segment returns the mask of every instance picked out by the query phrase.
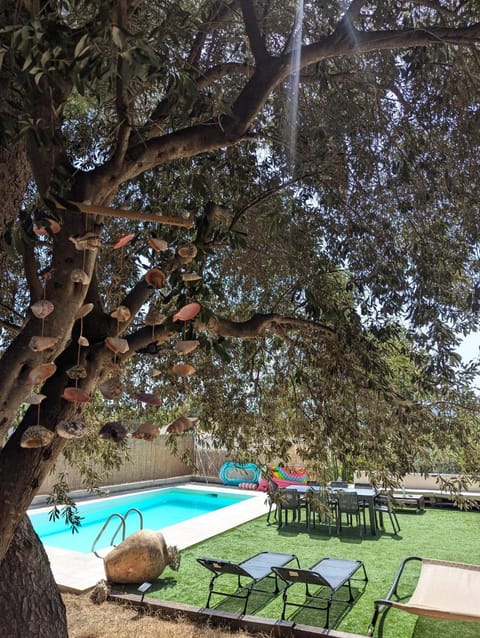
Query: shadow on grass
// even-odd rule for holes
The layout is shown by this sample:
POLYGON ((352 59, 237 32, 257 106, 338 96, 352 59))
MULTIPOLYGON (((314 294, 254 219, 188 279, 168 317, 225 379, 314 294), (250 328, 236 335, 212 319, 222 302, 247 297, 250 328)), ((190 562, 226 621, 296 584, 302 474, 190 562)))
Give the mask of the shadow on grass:
MULTIPOLYGON (((262 591, 258 589, 253 589, 248 599, 246 614, 252 615, 256 614, 283 593, 281 588, 279 592, 275 592, 275 578, 266 578, 258 584, 262 591)), ((210 607, 221 611, 236 614, 242 614, 248 589, 247 587, 241 587, 237 589, 233 589, 227 594, 213 594, 210 607)), ((222 586, 226 585, 224 580, 222 586)))

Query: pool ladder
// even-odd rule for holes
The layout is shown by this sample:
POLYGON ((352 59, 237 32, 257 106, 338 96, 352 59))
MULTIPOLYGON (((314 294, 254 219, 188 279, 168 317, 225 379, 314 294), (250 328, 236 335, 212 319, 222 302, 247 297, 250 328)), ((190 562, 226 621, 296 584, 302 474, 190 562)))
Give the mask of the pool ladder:
POLYGON ((111 521, 116 518, 120 520, 119 524, 115 531, 109 544, 110 546, 114 546, 114 542, 120 530, 122 530, 122 541, 125 540, 126 528, 126 522, 129 515, 133 513, 138 514, 140 525, 139 530, 143 529, 143 516, 140 510, 136 508, 130 508, 123 516, 117 512, 110 515, 92 544, 91 552, 95 554, 99 558, 103 558, 95 550, 96 545, 111 521))

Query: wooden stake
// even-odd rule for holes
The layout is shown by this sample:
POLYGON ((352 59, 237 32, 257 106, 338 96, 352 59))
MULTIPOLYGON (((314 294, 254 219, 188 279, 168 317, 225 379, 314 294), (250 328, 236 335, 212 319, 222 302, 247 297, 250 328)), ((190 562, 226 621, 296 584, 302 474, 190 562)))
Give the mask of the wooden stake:
MULTIPOLYGON (((172 217, 156 215, 151 213, 147 213, 129 210, 118 209, 107 207, 76 202, 71 202, 73 207, 78 208, 82 213, 125 218, 156 223, 189 228, 193 228, 193 221, 177 217, 172 217)), ((66 206, 58 202, 54 202, 58 209, 67 210, 66 206)))

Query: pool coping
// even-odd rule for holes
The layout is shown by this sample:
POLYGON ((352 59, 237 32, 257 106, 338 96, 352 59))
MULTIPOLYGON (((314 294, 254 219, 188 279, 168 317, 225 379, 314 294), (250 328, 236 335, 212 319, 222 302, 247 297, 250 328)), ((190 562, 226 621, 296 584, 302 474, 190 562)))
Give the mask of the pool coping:
MULTIPOLYGON (((162 532, 167 545, 174 545, 180 550, 184 549, 266 514, 268 510, 265 493, 252 491, 247 494, 252 497, 235 504, 210 513, 201 515, 185 522, 176 524, 156 530, 162 532)), ((100 580, 105 579, 103 560, 92 553, 82 553, 50 546, 44 545, 54 578, 60 590, 75 593, 82 593, 94 587, 100 580)), ((146 490, 162 487, 166 488, 176 486, 186 487, 203 491, 209 491, 213 489, 220 492, 247 495, 246 490, 215 484, 201 484, 193 482, 178 482, 147 487, 146 490)), ((112 548, 103 548, 98 554, 103 558, 112 548)), ((122 493, 131 493, 133 489, 128 489, 122 493)), ((114 495, 120 495, 120 491, 116 491, 114 495)), ((31 510, 38 511, 38 506, 31 510)))

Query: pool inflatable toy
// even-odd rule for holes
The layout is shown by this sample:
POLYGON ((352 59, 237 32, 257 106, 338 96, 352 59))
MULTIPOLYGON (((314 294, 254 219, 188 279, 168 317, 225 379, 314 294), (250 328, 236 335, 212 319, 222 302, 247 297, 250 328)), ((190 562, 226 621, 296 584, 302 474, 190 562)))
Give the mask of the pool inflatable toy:
POLYGON ((272 465, 267 467, 265 474, 268 478, 262 478, 258 486, 258 490, 267 491, 269 485, 269 481, 274 482, 277 486, 282 488, 296 483, 305 484, 307 483, 307 472, 305 468, 298 466, 274 466, 272 465))
POLYGON ((261 478, 261 472, 259 467, 253 463, 247 463, 243 464, 230 461, 224 463, 220 469, 219 473, 219 477, 225 485, 239 486, 242 484, 248 484, 257 486, 261 478))

